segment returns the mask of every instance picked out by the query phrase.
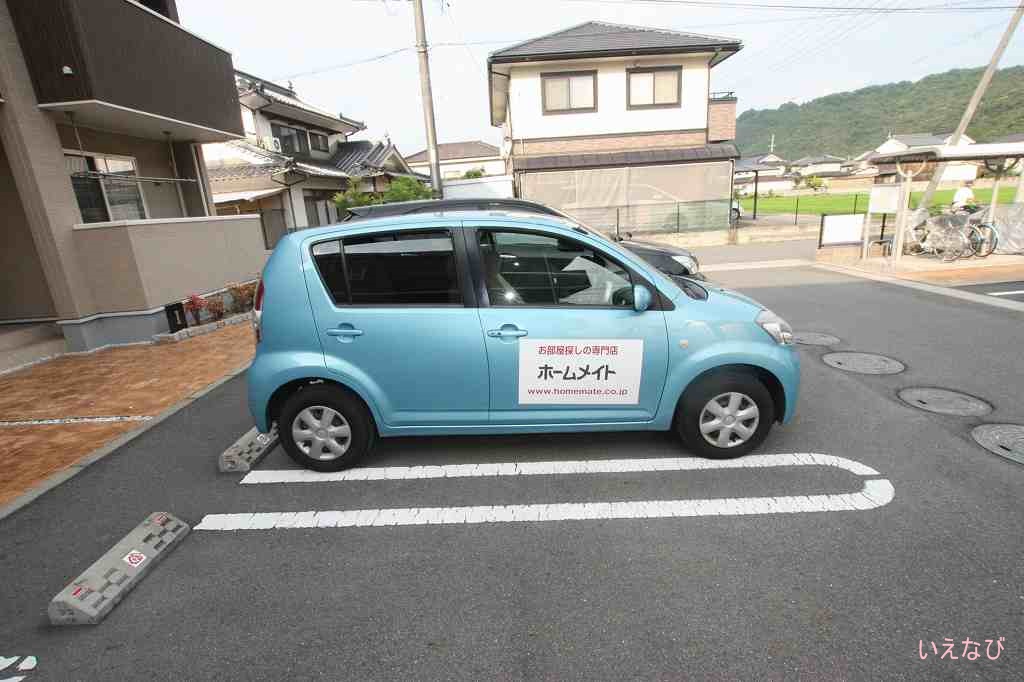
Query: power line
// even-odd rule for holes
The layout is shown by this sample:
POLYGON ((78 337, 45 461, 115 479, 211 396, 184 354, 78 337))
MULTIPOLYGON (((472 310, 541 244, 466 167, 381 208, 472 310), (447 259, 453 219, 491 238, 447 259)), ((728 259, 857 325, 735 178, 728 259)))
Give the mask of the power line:
MULTIPOLYGON (((866 13, 881 17, 893 13, 901 14, 925 9, 936 12, 950 12, 1016 9, 1014 5, 1004 6, 966 7, 963 2, 912 8, 866 8, 862 6, 794 5, 790 6, 768 5, 761 8, 798 8, 824 10, 826 14, 697 25, 690 26, 689 29, 711 28, 782 22, 817 22, 833 18, 851 16, 847 12, 866 13)), ((274 80, 285 80, 306 77, 383 60, 416 49, 412 46, 408 46, 353 61, 320 67, 297 73, 280 76, 274 80)), ((560 0, 564 2, 605 2, 617 4, 627 4, 632 2, 662 4, 735 7, 759 5, 756 3, 738 3, 697 0, 560 0)), ((477 45, 495 45, 519 43, 530 38, 517 38, 475 41, 439 42, 432 45, 431 49, 442 47, 463 47, 477 45)), ((603 36, 632 33, 634 28, 620 31, 608 31, 572 34, 574 38, 603 36)), ((786 38, 789 44, 811 35, 817 30, 814 26, 804 30, 800 36, 786 38)), ((749 57, 763 53, 766 49, 762 48, 752 54, 743 55, 749 57)))
MULTIPOLYGON (((862 6, 848 6, 813 4, 775 4, 755 2, 736 2, 720 0, 558 0, 564 2, 599 4, 646 4, 738 9, 753 9, 787 11, 798 10, 806 10, 859 13, 864 10, 862 6)), ((892 11, 909 14, 916 13, 979 12, 1016 9, 1018 5, 982 5, 958 7, 954 4, 937 4, 900 8, 892 11)))
POLYGON ((410 52, 416 49, 415 47, 400 47, 397 49, 353 61, 347 61, 344 63, 338 63, 330 67, 324 67, 286 76, 281 76, 272 80, 279 81, 288 80, 294 78, 303 78, 307 76, 315 76, 330 71, 335 71, 357 66, 361 63, 368 63, 372 61, 379 61, 403 52, 410 52))

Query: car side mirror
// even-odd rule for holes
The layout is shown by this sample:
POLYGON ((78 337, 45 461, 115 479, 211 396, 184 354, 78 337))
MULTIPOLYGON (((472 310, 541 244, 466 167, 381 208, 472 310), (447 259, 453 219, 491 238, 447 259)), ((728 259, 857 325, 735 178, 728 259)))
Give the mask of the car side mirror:
POLYGON ((641 313, 650 308, 652 301, 652 295, 650 291, 646 286, 640 285, 634 285, 633 290, 633 307, 636 312, 641 313))

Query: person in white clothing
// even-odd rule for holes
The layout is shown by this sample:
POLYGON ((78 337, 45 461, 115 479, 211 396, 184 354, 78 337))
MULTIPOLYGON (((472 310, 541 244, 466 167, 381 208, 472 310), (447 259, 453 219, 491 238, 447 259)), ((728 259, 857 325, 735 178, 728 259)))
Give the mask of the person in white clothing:
POLYGON ((972 183, 969 180, 956 190, 951 206, 955 211, 970 206, 976 205, 976 200, 972 188, 972 183))

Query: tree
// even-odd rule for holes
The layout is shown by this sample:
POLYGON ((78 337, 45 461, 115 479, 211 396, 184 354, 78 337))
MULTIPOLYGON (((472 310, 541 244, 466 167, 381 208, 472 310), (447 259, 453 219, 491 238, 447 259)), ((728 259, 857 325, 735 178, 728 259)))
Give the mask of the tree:
POLYGON ((334 195, 333 200, 339 209, 343 211, 353 207, 364 206, 381 202, 375 193, 361 191, 362 178, 357 176, 350 179, 348 186, 345 190, 334 195))
POLYGON ((824 184, 823 180, 821 178, 812 175, 803 179, 803 184, 808 188, 816 191, 822 188, 824 184))
POLYGON ((388 203, 417 200, 429 199, 433 198, 432 189, 425 184, 415 179, 403 176, 394 178, 387 189, 381 194, 382 203, 388 203))
POLYGON ((433 196, 430 188, 419 181, 408 177, 397 177, 392 180, 388 188, 383 193, 365 192, 361 191, 362 178, 353 176, 345 190, 334 195, 333 200, 340 210, 345 210, 354 207, 385 203, 429 199, 433 196))
POLYGON ((475 179, 484 177, 484 170, 481 168, 467 170, 462 178, 467 179, 475 179))

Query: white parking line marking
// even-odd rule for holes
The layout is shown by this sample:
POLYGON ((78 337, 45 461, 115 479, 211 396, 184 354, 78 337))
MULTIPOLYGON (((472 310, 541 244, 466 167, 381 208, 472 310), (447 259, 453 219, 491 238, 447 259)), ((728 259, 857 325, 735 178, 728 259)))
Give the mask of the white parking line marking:
POLYGON ((484 464, 472 464, 359 468, 337 472, 323 473, 304 469, 251 471, 240 482, 244 484, 308 483, 508 476, 592 474, 756 468, 788 466, 833 466, 861 476, 878 476, 877 471, 859 462, 841 457, 817 453, 785 453, 787 454, 754 455, 728 460, 711 460, 696 458, 648 458, 604 460, 554 461, 484 464))
POLYGON ((0 421, 0 427, 16 427, 50 425, 63 425, 68 424, 91 423, 134 422, 140 422, 153 420, 153 416, 137 415, 130 415, 126 416, 77 417, 62 418, 4 421, 0 421))
POLYGON ((480 506, 433 508, 404 508, 342 511, 284 512, 273 514, 208 514, 194 529, 219 531, 376 526, 403 526, 437 524, 473 524, 510 522, 687 517, 708 516, 767 515, 771 514, 866 510, 884 506, 894 499, 895 489, 887 479, 866 479, 861 492, 799 496, 730 498, 682 500, 480 506), (274 525, 270 526, 248 517, 276 518, 274 525))
POLYGON ((1024 295, 1024 290, 1014 290, 1012 291, 987 292, 989 296, 1003 296, 1024 295))
MULTIPOLYGON (((894 498, 895 489, 887 479, 867 479, 860 491, 850 493, 763 497, 508 505, 502 506, 429 507, 232 514, 209 514, 196 526, 195 530, 267 530, 271 529, 499 523, 509 522, 745 515, 869 510, 886 505, 894 498)), ((367 468, 331 473, 318 473, 305 470, 253 471, 243 479, 243 483, 307 483, 320 482, 582 474, 726 469, 748 469, 791 466, 832 466, 860 476, 880 476, 875 469, 851 459, 818 453, 788 453, 752 456, 731 460, 709 460, 689 458, 664 458, 445 465, 367 468)))

